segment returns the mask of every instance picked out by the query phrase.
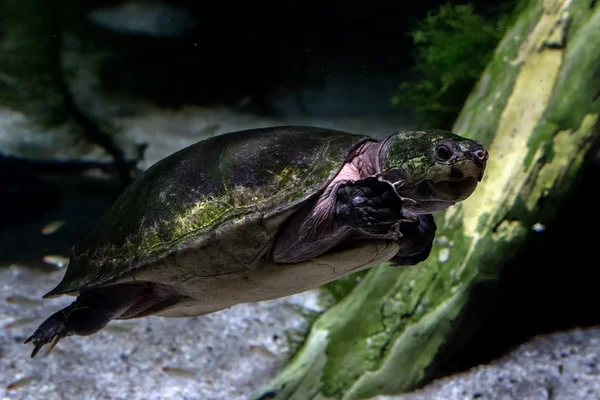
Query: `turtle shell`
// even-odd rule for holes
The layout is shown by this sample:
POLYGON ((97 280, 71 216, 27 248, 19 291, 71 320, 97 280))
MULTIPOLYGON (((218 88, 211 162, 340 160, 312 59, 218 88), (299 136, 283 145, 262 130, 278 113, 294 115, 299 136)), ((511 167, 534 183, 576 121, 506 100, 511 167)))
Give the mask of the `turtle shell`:
MULTIPOLYGON (((198 142, 171 155, 156 163, 122 193, 108 213, 82 243, 75 247, 63 280, 44 297, 76 293, 83 289, 108 283, 126 274, 143 270, 150 265, 167 265, 160 260, 186 250, 220 246, 219 240, 215 240, 215 233, 229 241, 235 241, 234 250, 228 253, 234 260, 213 263, 217 269, 233 269, 239 267, 234 256, 263 257, 272 245, 274 235, 289 216, 325 188, 335 176, 353 149, 370 138, 339 131, 309 127, 274 127, 229 133, 198 142), (267 235, 245 238, 244 234, 252 236, 257 224, 270 222, 270 227, 267 235)), ((172 275, 163 275, 161 279, 178 280, 172 275)), ((203 254, 219 254, 218 248, 203 254)))

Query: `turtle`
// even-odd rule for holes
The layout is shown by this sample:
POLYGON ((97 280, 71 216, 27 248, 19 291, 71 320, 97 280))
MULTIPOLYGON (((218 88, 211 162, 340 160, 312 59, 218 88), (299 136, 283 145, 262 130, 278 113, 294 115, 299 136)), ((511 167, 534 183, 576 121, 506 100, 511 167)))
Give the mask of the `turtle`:
POLYGON ((98 332, 112 320, 138 318, 146 316, 185 317, 208 314, 242 303, 274 299, 312 289, 352 273, 386 262, 393 266, 409 266, 417 264, 429 257, 436 229, 432 213, 443 210, 469 197, 483 177, 488 153, 480 143, 443 130, 409 130, 396 132, 382 141, 369 136, 310 126, 277 126, 229 133, 208 138, 174 153, 151 166, 123 192, 89 235, 73 248, 68 267, 60 283, 43 297, 76 296, 75 301, 47 318, 26 341, 34 344, 31 358, 47 343, 49 353, 59 340, 71 335, 87 336, 98 332))

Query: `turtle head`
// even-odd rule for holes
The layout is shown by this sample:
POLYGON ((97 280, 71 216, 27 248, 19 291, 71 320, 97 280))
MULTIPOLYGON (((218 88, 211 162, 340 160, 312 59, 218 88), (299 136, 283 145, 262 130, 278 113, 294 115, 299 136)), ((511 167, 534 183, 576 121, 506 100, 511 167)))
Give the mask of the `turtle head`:
POLYGON ((416 215, 443 210, 456 203, 465 199, 471 195, 482 178, 485 170, 488 153, 480 143, 443 130, 411 130, 396 133, 384 140, 379 147, 379 172, 381 178, 392 183, 400 195, 417 201, 412 210, 416 215))

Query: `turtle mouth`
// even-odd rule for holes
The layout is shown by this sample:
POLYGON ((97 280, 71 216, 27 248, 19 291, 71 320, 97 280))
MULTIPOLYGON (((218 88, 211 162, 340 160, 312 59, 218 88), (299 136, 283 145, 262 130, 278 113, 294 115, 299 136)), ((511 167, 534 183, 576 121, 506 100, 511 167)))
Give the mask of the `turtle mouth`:
POLYGON ((433 170, 428 183, 430 187, 431 191, 435 193, 432 197, 436 198, 441 201, 458 202, 466 199, 471 195, 483 178, 485 169, 485 164, 475 159, 469 158, 465 158, 454 163, 450 164, 436 166, 433 170))
POLYGON ((456 202, 464 200, 472 194, 476 188, 478 183, 481 180, 471 177, 466 177, 460 180, 449 181, 449 180, 437 182, 430 182, 429 184, 432 190, 439 201, 456 202))
POLYGON ((486 164, 470 158, 464 158, 453 163, 447 164, 436 164, 429 169, 427 179, 435 184, 443 182, 459 182, 465 180, 475 180, 480 183, 483 178, 486 164))
POLYGON ((417 202, 412 205, 406 205, 405 212, 412 214, 425 214, 444 210, 458 202, 462 201, 469 197, 474 191, 479 183, 483 178, 485 166, 470 159, 464 159, 451 164, 434 165, 430 170, 427 178, 412 186, 407 185, 396 187, 397 192, 401 196, 411 198, 417 202))

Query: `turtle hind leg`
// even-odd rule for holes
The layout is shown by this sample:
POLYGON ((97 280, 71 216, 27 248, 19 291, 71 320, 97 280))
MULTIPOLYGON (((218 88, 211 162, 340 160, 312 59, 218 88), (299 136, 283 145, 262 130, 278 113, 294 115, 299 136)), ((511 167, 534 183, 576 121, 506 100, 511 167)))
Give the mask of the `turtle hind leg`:
POLYGON ((39 351, 44 345, 49 344, 48 353, 51 351, 59 340, 74 333, 68 329, 67 324, 62 315, 62 313, 66 311, 76 303, 72 303, 70 306, 54 314, 42 323, 36 330, 24 343, 33 342, 34 348, 31 354, 31 358, 35 357, 39 351))
POLYGON ((97 288, 82 290, 76 301, 52 315, 40 325, 37 329, 24 343, 32 342, 34 346, 31 357, 35 357, 41 348, 48 344, 48 354, 60 340, 71 335, 87 336, 96 333, 106 326, 111 320, 118 319, 132 318, 151 314, 178 302, 181 297, 173 287, 147 282, 130 282, 97 288))
MULTIPOLYGON (((79 298, 75 302, 52 315, 42 323, 30 337, 25 342, 25 344, 32 342, 34 346, 31 357, 35 357, 39 351, 44 345, 49 344, 47 352, 48 354, 62 338, 76 334, 82 334, 87 329, 93 329, 99 322, 100 317, 93 314, 89 306, 82 304, 79 298)), ((103 328, 99 326, 98 330, 103 328)))

